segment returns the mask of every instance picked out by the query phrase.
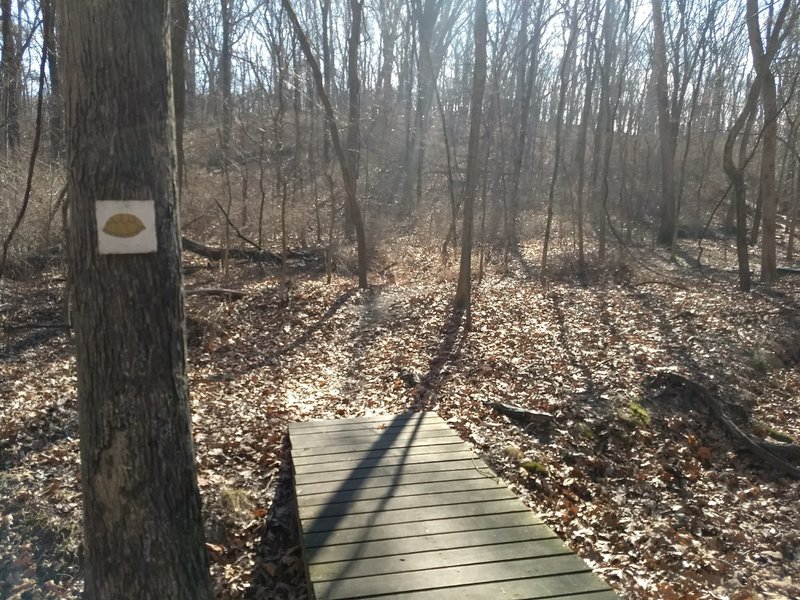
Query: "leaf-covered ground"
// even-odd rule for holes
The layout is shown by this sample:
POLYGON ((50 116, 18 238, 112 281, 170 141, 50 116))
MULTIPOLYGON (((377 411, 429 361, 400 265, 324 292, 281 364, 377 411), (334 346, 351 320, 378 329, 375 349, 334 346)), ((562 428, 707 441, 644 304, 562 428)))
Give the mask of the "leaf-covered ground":
MULTIPOLYGON (((721 400, 748 431, 800 437, 800 298, 797 275, 747 294, 736 291, 732 273, 722 270, 703 277, 657 256, 589 274, 588 285, 559 276, 559 264, 547 284, 525 277, 525 258, 535 265, 536 256, 521 255, 511 276, 489 271, 474 293, 473 331, 465 336, 459 318, 450 312, 453 273, 442 273, 434 261, 410 255, 379 277, 370 291, 355 290, 352 279, 296 275, 287 289, 277 277, 246 264, 225 280, 217 269, 201 269, 187 277, 187 287, 223 285, 248 291, 242 300, 194 296, 188 299, 191 395, 200 487, 203 496, 208 547, 219 598, 305 598, 304 568, 298 544, 285 438, 289 421, 434 409, 625 598, 800 598, 800 486, 736 446, 700 401, 685 391, 662 387, 654 376, 666 368, 695 379, 721 400), (556 415, 551 427, 517 425, 484 405, 493 399, 556 415)), ((6 327, 0 361, 0 598, 78 598, 80 590, 80 498, 74 364, 70 343, 57 328, 25 328, 61 322, 62 279, 52 272, 29 282, 10 282, 1 293, 0 314, 6 327)))

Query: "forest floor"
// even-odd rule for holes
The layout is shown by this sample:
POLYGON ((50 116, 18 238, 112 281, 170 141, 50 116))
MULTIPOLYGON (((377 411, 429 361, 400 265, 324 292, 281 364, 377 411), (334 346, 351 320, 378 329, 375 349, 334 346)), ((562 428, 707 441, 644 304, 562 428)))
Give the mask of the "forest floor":
MULTIPOLYGON (((669 369, 699 382, 730 408, 732 416, 750 416, 741 426, 762 436, 773 428, 796 440, 800 435, 800 287, 794 274, 747 294, 737 290, 731 261, 710 243, 706 256, 719 269, 700 273, 647 248, 602 271, 590 270, 588 283, 573 280, 569 263, 555 264, 547 283, 530 276, 539 259, 531 249, 516 256, 512 273, 503 277, 493 265, 474 293, 473 330, 465 335, 459 317, 450 310, 455 275, 406 246, 405 257, 367 291, 356 290, 352 277, 294 274, 289 287, 252 264, 238 266, 226 277, 214 266, 187 275, 187 288, 223 285, 247 291, 241 300, 191 295, 187 300, 190 386, 199 475, 213 575, 219 599, 306 599, 303 562, 298 542, 286 443, 287 424, 293 421, 433 409, 624 598, 800 598, 800 485, 736 446, 702 402, 685 390, 661 386, 657 374, 669 369), (554 414, 551 427, 526 427, 497 414, 485 401, 499 401, 554 414), (536 461, 542 468, 525 470, 522 461, 536 461)), ((8 282, 0 292, 0 317, 5 326, 0 359, 0 599, 78 598, 81 588, 80 494, 74 358, 70 342, 55 325, 61 321, 62 274, 50 271, 28 281, 8 282)))

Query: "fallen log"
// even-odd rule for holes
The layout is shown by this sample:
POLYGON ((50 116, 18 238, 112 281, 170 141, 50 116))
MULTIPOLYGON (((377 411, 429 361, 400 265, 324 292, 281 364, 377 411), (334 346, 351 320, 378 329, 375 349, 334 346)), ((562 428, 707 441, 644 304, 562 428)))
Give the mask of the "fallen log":
POLYGON ((198 295, 203 296, 218 296, 225 297, 229 299, 239 299, 244 298, 247 294, 245 291, 221 288, 194 288, 185 290, 185 295, 188 296, 198 295))
POLYGON ((486 401, 485 404, 500 413, 512 419, 528 423, 544 424, 552 420, 554 415, 546 412, 529 410, 516 406, 499 402, 486 401))
POLYGON ((778 470, 796 480, 800 480, 800 470, 778 454, 788 457, 795 452, 800 453, 800 446, 793 444, 776 444, 756 439, 745 432, 732 421, 725 411, 720 401, 711 394, 704 386, 677 373, 671 372, 660 372, 656 378, 656 382, 667 386, 682 387, 701 400, 712 413, 720 422, 729 434, 745 448, 778 470), (776 447, 781 447, 778 453, 774 452, 776 447))
MULTIPOLYGON (((264 262, 279 266, 284 262, 281 255, 267 250, 254 248, 250 249, 238 248, 232 248, 227 251, 228 258, 256 262, 264 262)), ((213 261, 218 261, 223 259, 226 253, 225 249, 208 246, 192 240, 186 237, 182 237, 182 243, 183 249, 213 261)), ((324 260, 324 250, 315 248, 300 250, 288 250, 287 255, 287 260, 300 260, 308 262, 318 262, 324 260)))
MULTIPOLYGON (((277 265, 281 265, 283 261, 281 256, 266 250, 233 248, 227 250, 227 258, 248 260, 254 262, 266 262, 277 265)), ((186 237, 182 237, 182 241, 183 249, 211 260, 218 261, 223 259, 226 254, 226 250, 212 247, 193 241, 186 237)))

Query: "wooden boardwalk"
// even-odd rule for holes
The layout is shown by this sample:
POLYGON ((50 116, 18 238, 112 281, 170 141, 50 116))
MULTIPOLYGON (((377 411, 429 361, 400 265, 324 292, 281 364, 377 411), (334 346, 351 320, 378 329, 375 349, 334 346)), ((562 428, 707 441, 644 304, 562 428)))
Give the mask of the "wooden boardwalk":
POLYGON ((291 424, 289 430, 301 529, 310 588, 316 600, 363 598, 400 598, 408 600, 477 600, 558 598, 562 600, 609 600, 617 597, 569 548, 503 485, 497 482, 490 470, 435 413, 412 413, 391 417, 372 417, 291 424))

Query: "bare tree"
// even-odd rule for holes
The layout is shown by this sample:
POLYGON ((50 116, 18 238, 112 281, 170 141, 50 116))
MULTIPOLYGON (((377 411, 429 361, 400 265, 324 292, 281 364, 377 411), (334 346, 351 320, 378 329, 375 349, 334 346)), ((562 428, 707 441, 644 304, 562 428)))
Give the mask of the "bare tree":
POLYGON ((548 193, 547 212, 541 266, 541 275, 545 278, 547 267, 547 262, 553 215, 553 209, 555 190, 558 180, 560 166, 561 162, 563 122, 574 54, 577 41, 579 21, 578 0, 576 0, 572 7, 568 25, 568 38, 559 69, 559 88, 555 121, 555 133, 553 167, 548 193))
POLYGON ((675 191, 675 179, 674 164, 676 148, 671 119, 667 78, 668 70, 665 35, 665 27, 661 0, 652 0, 652 17, 654 36, 653 61, 654 65, 654 75, 656 82, 656 97, 658 120, 662 191, 661 218, 658 235, 658 242, 667 246, 672 244, 677 223, 677 201, 675 191))
POLYGON ((470 126, 467 165, 467 174, 464 191, 463 227, 460 266, 457 290, 454 302, 455 309, 466 311, 466 322, 465 329, 469 330, 471 326, 471 266, 474 202, 478 181, 478 166, 480 133, 486 75, 488 23, 486 5, 486 0, 476 0, 474 32, 475 44, 475 55, 472 91, 470 106, 470 126))
POLYGON ((761 279, 765 284, 775 280, 777 276, 776 249, 776 224, 777 196, 775 170, 779 111, 775 78, 770 65, 785 34, 783 27, 792 0, 785 0, 769 35, 768 50, 764 49, 759 21, 759 8, 757 0, 747 0, 747 26, 750 45, 757 76, 761 83, 761 93, 764 127, 762 143, 760 182, 760 195, 762 207, 762 226, 761 279), (768 52, 770 43, 774 46, 772 56, 768 52))
MULTIPOLYGON (((356 180, 357 174, 352 171, 350 162, 341 143, 338 131, 338 125, 334 111, 323 81, 323 76, 318 63, 313 53, 309 42, 295 13, 290 0, 282 0, 282 4, 291 21, 302 50, 311 69, 314 78, 316 90, 324 109, 331 141, 340 166, 346 195, 346 200, 350 206, 350 213, 356 232, 358 258, 359 284, 360 288, 368 288, 367 274, 368 270, 366 246, 366 239, 361 212, 357 198, 356 180)), ((360 10, 361 4, 359 0, 353 0, 360 10)))

